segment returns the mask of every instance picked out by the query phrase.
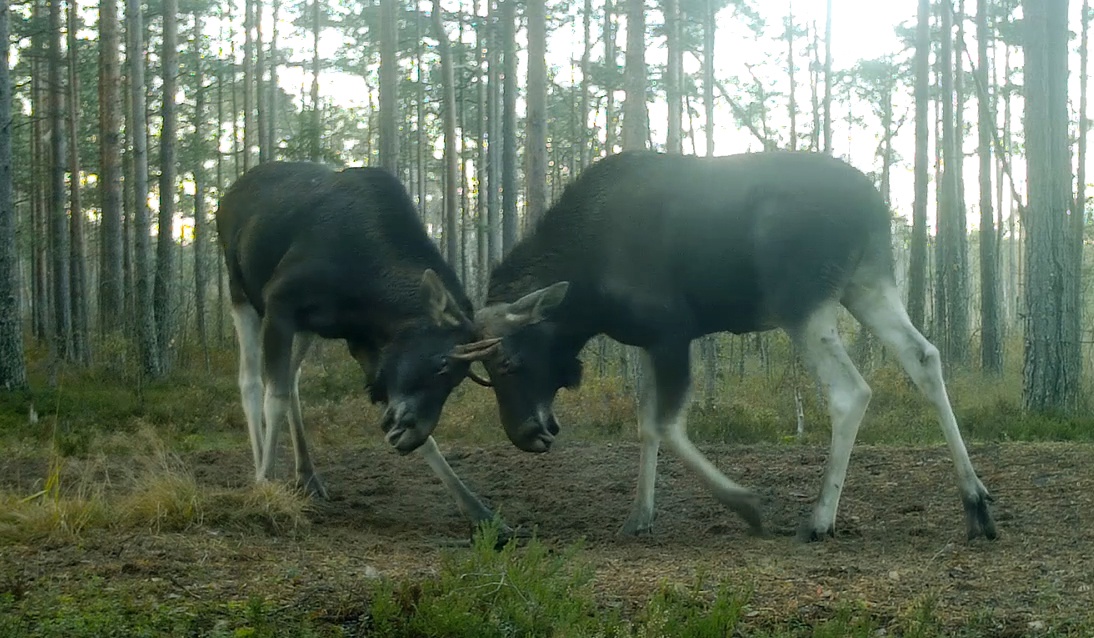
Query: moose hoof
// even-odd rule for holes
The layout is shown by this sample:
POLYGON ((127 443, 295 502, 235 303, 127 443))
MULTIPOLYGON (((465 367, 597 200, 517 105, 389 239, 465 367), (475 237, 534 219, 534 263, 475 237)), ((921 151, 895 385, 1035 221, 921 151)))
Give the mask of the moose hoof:
POLYGON ((986 489, 981 487, 977 494, 971 497, 963 497, 963 503, 966 515, 967 537, 970 541, 982 536, 990 540, 996 540, 998 536, 995 524, 988 505, 993 499, 986 489))
POLYGON ((624 537, 638 537, 652 535, 652 526, 654 515, 631 514, 618 531, 617 534, 624 537))
POLYGON ((798 530, 797 538, 800 542, 805 543, 819 542, 829 538, 834 538, 835 534, 834 524, 822 527, 815 526, 811 518, 805 521, 798 530))
POLYGON ((325 487, 317 475, 313 473, 309 476, 302 476, 297 478, 297 487, 303 491, 309 498, 319 498, 325 500, 329 500, 329 495, 325 487))

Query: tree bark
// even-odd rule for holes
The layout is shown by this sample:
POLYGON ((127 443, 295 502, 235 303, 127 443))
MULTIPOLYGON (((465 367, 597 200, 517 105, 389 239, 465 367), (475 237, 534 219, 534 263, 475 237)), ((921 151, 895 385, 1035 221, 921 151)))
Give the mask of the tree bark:
MULTIPOLYGON (((1088 56, 1090 11, 1089 0, 1084 0, 1081 8, 1080 35, 1080 90, 1077 150, 1076 193, 1075 203, 1070 217, 1071 227, 1072 273, 1077 273, 1073 277, 1075 285, 1081 286, 1081 276, 1083 265, 1084 230, 1086 221, 1086 181, 1087 139, 1090 121, 1087 115, 1088 91, 1088 56)), ((1081 288, 1076 294, 1081 298, 1082 293, 1081 288)))
POLYGON ((591 51, 593 43, 592 36, 592 24, 593 4, 592 0, 585 0, 582 14, 583 28, 583 51, 580 66, 582 79, 580 89, 579 118, 578 122, 579 126, 580 143, 578 161, 578 170, 584 169, 591 161, 591 149, 594 142, 589 132, 590 128, 588 124, 591 86, 591 51))
POLYGON ((268 109, 265 144, 268 150, 268 159, 277 161, 280 144, 277 132, 279 100, 278 77, 279 55, 277 44, 279 32, 278 26, 280 17, 280 0, 272 0, 272 25, 269 54, 268 58, 269 78, 266 91, 266 100, 268 109))
POLYGON ((1027 239, 1026 282, 1026 322, 1024 368, 1024 404, 1026 409, 1037 412, 1071 412, 1077 408, 1080 388, 1080 363, 1078 286, 1068 280, 1078 276, 1070 267, 1067 217, 1072 204, 1070 158, 1068 152, 1067 79, 1067 0, 1023 0, 1025 104, 1024 122, 1027 161, 1028 209, 1023 221, 1027 239))
POLYGON ((380 0, 380 64, 379 87, 379 165, 398 175, 398 122, 397 31, 397 0, 380 0))
POLYGON ((663 0, 663 7, 666 37, 667 58, 665 76, 665 89, 668 112, 666 150, 670 153, 682 153, 682 91, 681 87, 682 59, 680 45, 680 20, 678 0, 663 0))
POLYGON ((516 30, 516 0, 499 0, 501 11, 503 58, 504 69, 502 131, 503 144, 501 173, 502 217, 502 249, 504 255, 516 244, 518 236, 517 195, 516 101, 517 95, 517 63, 516 30))
POLYGON ((243 141, 242 168, 245 173, 252 165, 252 153, 255 146, 256 130, 254 118, 255 85, 254 42, 255 18, 255 0, 244 0, 243 91, 242 89, 243 109, 243 141))
POLYGON ((71 296, 69 225, 65 203, 66 141, 64 109, 65 105, 65 95, 61 72, 62 5, 60 0, 49 0, 49 39, 48 77, 50 148, 49 211, 54 321, 53 328, 53 344, 57 357, 61 359, 70 359, 74 356, 71 296))
POLYGON ((613 0, 604 0, 604 15, 603 32, 605 65, 607 70, 605 84, 605 154, 610 155, 615 152, 616 142, 616 110, 614 96, 618 71, 616 44, 616 35, 613 19, 613 0))
POLYGON ((127 60, 130 97, 130 119, 127 128, 132 131, 132 163, 131 172, 134 196, 133 209, 133 231, 135 239, 133 266, 135 273, 137 328, 143 371, 150 376, 158 377, 161 373, 153 300, 153 286, 150 229, 150 218, 147 200, 148 188, 147 132, 143 47, 143 18, 140 0, 126 0, 127 37, 127 60))
POLYGON ((965 363, 967 358, 968 316, 967 306, 966 263, 964 212, 961 208, 960 182, 962 154, 959 146, 958 117, 955 108, 955 61, 953 53, 953 9, 951 0, 944 0, 941 7, 941 45, 939 65, 941 76, 941 135, 943 168, 938 195, 939 205, 937 267, 940 276, 936 282, 936 318, 938 325, 938 340, 946 363, 965 363))
POLYGON ((546 42, 546 15, 545 0, 528 0, 527 13, 528 47, 526 135, 525 153, 527 164, 527 197, 526 226, 532 228, 547 208, 547 124, 546 120, 547 96, 546 42))
POLYGON ((76 33, 79 27, 78 6, 77 0, 69 0, 68 7, 67 47, 68 59, 68 91, 69 111, 67 120, 69 145, 68 149, 70 205, 69 225, 70 235, 70 274, 74 359, 87 367, 91 362, 89 324, 89 311, 87 257, 84 216, 82 206, 79 149, 79 134, 80 86, 77 73, 79 48, 76 33))
POLYGON ((490 265, 489 241, 490 231, 487 205, 489 184, 487 143, 490 137, 487 131, 488 124, 487 83, 489 57, 486 48, 490 44, 485 32, 489 27, 489 15, 485 16, 486 24, 478 6, 479 0, 474 0, 476 58, 475 65, 477 116, 476 128, 477 136, 475 168, 476 190, 476 241, 477 257, 476 298, 478 303, 484 299, 490 265))
MULTIPOLYGON (((1000 338, 998 300, 998 283, 996 273, 996 232, 992 207, 992 181, 991 127, 995 125, 989 95, 984 91, 979 94, 978 105, 978 125, 980 196, 980 280, 981 366, 984 371, 995 375, 1002 372, 1002 343, 1000 338)), ((977 0, 977 17, 976 34, 979 62, 976 71, 980 86, 987 87, 989 74, 988 40, 991 36, 988 25, 988 0, 977 0)))
MULTIPOLYGON (((205 368, 208 373, 211 369, 206 303, 208 282, 207 267, 208 228, 205 203, 206 191, 206 173, 203 161, 197 161, 193 167, 194 192, 194 209, 193 266, 196 325, 205 368)), ((193 118, 193 132, 194 146, 200 158, 206 157, 210 149, 205 128, 206 108, 205 102, 206 93, 203 57, 204 49, 202 32, 204 21, 200 11, 194 11, 193 44, 197 49, 194 65, 195 100, 193 118)))
MULTIPOLYGON (((9 47, 0 47, 0 390, 17 390, 27 387, 26 361, 23 341, 22 318, 20 310, 20 284, 18 272, 18 245, 16 237, 16 212, 14 203, 12 163, 12 87, 10 75, 9 47)), ((0 0, 0 42, 6 43, 10 42, 10 8, 8 0, 0 0)))
POLYGON ((648 111, 646 102, 647 76, 644 56, 645 48, 645 9, 644 0, 626 0, 627 12, 627 46, 625 56, 625 67, 624 80, 626 96, 624 106, 623 135, 622 143, 624 150, 643 149, 647 147, 649 136, 648 111))
POLYGON ((714 90, 715 86, 714 67, 714 53, 716 29, 716 7, 715 0, 706 0, 705 4, 706 14, 706 19, 703 23, 704 46, 703 61, 703 77, 705 129, 705 156, 713 156, 715 147, 714 138, 715 123, 714 116, 714 90))
POLYGON ((448 260, 458 271, 459 253, 458 210, 458 162, 456 132, 456 110, 455 81, 450 43, 444 28, 440 0, 433 0, 432 18, 435 36, 438 40, 442 72, 444 147, 444 165, 445 169, 444 190, 444 218, 443 229, 448 260))
POLYGON ((912 323, 920 330, 925 328, 927 233, 926 227, 928 172, 928 130, 929 119, 928 106, 930 39, 930 0, 919 0, 916 39, 915 76, 915 145, 914 168, 914 196, 911 243, 909 263, 908 310, 912 323))
POLYGON ((120 107, 121 100, 120 39, 117 0, 99 0, 99 111, 100 167, 99 182, 101 213, 100 240, 101 262, 99 278, 99 326, 104 333, 117 326, 117 319, 124 313, 124 296, 121 165, 122 141, 120 107))
MULTIPOLYGON (((322 145, 321 116, 319 96, 319 79, 321 67, 319 44, 321 25, 321 9, 320 0, 312 0, 311 8, 312 12, 312 25, 313 52, 312 63, 312 82, 310 92, 311 110, 310 114, 309 159, 313 161, 319 161, 322 154, 322 145)), ((386 29, 383 25, 381 29, 383 39, 386 29)), ((393 161, 397 161, 397 151, 393 156, 393 161)), ((395 172, 394 164, 390 169, 395 172)), ((395 0, 386 0, 391 3, 395 0)))
POLYGON ((267 85, 265 77, 267 62, 262 32, 262 23, 264 11, 264 5, 262 0, 254 0, 254 32, 255 70, 254 77, 256 140, 258 148, 258 163, 266 163, 269 159, 269 149, 267 145, 268 136, 267 131, 267 85))
POLYGON ((162 60, 162 121, 160 137, 160 156, 159 201, 155 283, 154 288, 154 311, 160 357, 161 374, 167 372, 170 368, 176 309, 172 307, 171 300, 175 285, 175 254, 174 225, 176 194, 176 177, 177 173, 175 147, 177 132, 176 96, 179 70, 177 30, 178 0, 164 0, 162 60))
POLYGON ((500 57, 501 45, 498 3, 506 0, 487 0, 487 22, 488 28, 486 50, 488 71, 487 122, 487 193, 488 259, 491 267, 499 262, 503 254, 503 239, 500 196, 502 156, 502 84, 503 64, 500 57))
POLYGON ((824 80, 825 90, 823 106, 824 150, 825 154, 832 154, 833 149, 832 142, 832 120, 831 113, 832 91, 832 58, 831 54, 832 22, 832 0, 827 0, 825 40, 824 80))
POLYGON ((795 71, 796 69, 794 49, 795 30, 792 1, 788 5, 785 35, 787 43, 787 57, 789 84, 789 102, 788 106, 789 116, 789 147, 791 151, 797 150, 797 109, 795 71))

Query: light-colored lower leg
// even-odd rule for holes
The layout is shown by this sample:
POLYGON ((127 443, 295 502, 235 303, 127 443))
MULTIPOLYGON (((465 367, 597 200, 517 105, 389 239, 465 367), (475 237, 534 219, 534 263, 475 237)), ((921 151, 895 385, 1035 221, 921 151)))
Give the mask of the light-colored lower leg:
POLYGON ((717 500, 743 518, 750 526, 754 532, 762 532, 762 521, 759 509, 759 499, 752 491, 734 482, 718 469, 690 440, 686 433, 686 419, 687 403, 685 402, 676 415, 672 416, 667 423, 663 424, 664 440, 667 447, 681 459, 685 466, 697 474, 703 483, 717 500))
POLYGON ((287 419, 291 404, 289 389, 277 387, 275 383, 267 383, 265 390, 263 406, 266 425, 265 438, 263 444, 263 461, 256 480, 262 482, 273 478, 273 470, 277 454, 277 444, 280 431, 287 419))
POLYGON ((494 515, 463 482, 454 471, 441 453, 433 437, 429 436, 426 440, 418 449, 421 455, 455 500, 460 511, 474 524, 490 521, 494 515))
POLYGON ((896 288, 890 284, 880 284, 872 287, 859 287, 852 290, 846 301, 847 307, 860 323, 867 327, 896 354, 903 368, 935 408, 939 424, 955 464, 960 494, 965 508, 969 538, 984 535, 991 539, 996 537, 995 525, 986 504, 992 497, 976 474, 959 429, 944 382, 938 349, 925 338, 910 321, 896 288))
POLYGON ((803 532, 811 541, 834 533, 834 525, 852 451, 861 422, 871 398, 871 390, 853 364, 846 352, 837 330, 837 305, 833 302, 824 305, 797 330, 794 337, 801 349, 805 362, 825 389, 832 426, 830 450, 819 498, 815 505, 811 521, 803 532))
POLYGON ((636 493, 630 514, 620 529, 621 534, 633 536, 650 533, 655 515, 655 492, 658 456, 661 439, 656 427, 656 386, 652 364, 648 355, 643 350, 640 355, 640 377, 641 381, 638 416, 638 432, 641 446, 636 493))
POLYGON ((248 303, 233 305, 231 313, 239 344, 240 354, 238 382, 253 455, 254 468, 257 475, 263 463, 262 446, 265 435, 263 424, 263 385, 261 373, 261 351, 260 338, 261 320, 254 308, 248 303))
POLYGON ((289 423, 295 461, 297 486, 310 495, 328 498, 326 490, 316 473, 310 455, 303 422, 299 393, 299 383, 302 365, 315 340, 315 335, 311 333, 297 333, 294 338, 291 368, 293 377, 290 395, 289 423))

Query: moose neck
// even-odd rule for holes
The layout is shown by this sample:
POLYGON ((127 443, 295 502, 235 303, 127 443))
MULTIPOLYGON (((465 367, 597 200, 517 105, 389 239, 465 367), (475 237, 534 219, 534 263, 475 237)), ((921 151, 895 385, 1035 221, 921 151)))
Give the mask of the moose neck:
POLYGON ((513 302, 527 294, 561 281, 570 283, 565 299, 553 314, 560 331, 560 339, 578 350, 590 339, 606 329, 598 309, 603 302, 598 293, 594 274, 588 264, 588 252, 583 245, 596 240, 588 235, 582 238, 570 237, 565 241, 554 240, 558 233, 549 212, 533 233, 517 244, 491 274, 486 304, 513 302))

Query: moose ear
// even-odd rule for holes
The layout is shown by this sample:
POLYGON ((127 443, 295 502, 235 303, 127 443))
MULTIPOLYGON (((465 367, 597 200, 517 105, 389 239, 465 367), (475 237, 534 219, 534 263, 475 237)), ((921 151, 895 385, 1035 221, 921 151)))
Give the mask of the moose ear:
POLYGON ((542 321, 546 315, 563 301, 568 290, 569 282, 562 281, 528 294, 514 302, 506 309, 505 318, 506 322, 515 326, 533 324, 542 321))
POLYGON ((438 326, 457 326, 464 322, 464 314, 437 274, 431 269, 426 269, 423 274, 420 290, 424 304, 431 319, 438 326))

